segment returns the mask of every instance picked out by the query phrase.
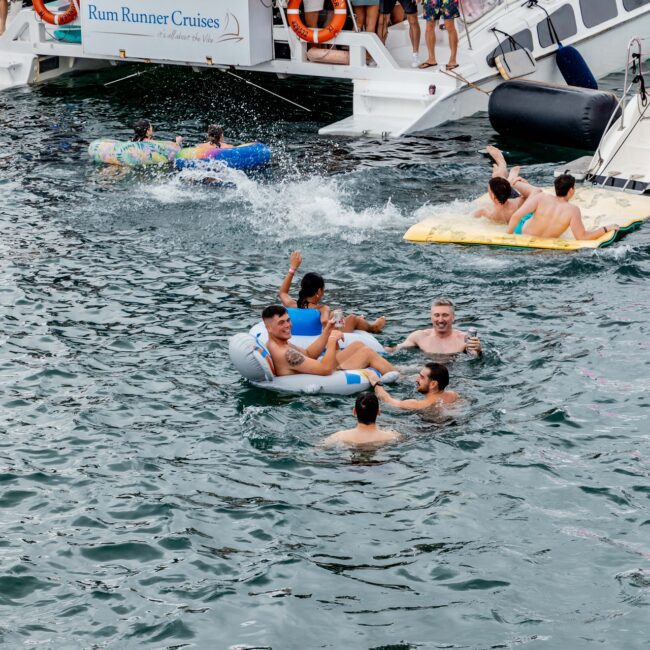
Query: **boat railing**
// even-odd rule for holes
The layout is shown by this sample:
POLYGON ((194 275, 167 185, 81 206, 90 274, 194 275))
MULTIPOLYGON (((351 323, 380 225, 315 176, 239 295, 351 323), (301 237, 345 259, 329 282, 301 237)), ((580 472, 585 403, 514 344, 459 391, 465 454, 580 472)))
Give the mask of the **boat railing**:
MULTIPOLYGON (((633 99, 636 93, 631 92, 636 83, 640 83, 640 93, 644 92, 648 95, 639 79, 642 75, 643 52, 642 43, 650 40, 649 38, 633 37, 629 42, 626 54, 625 73, 622 94, 604 129, 604 134, 597 148, 587 171, 587 178, 598 177, 600 171, 604 171, 611 162, 618 150, 614 151, 609 160, 604 157, 601 150, 607 134, 615 121, 621 117, 617 130, 620 132, 626 130, 625 119, 626 108, 633 99), (630 80, 630 70, 635 71, 635 76, 630 80)), ((604 175, 603 186, 608 182, 610 176, 604 175)), ((621 189, 625 189, 631 180, 629 178, 627 184, 621 189)), ((641 98, 641 101, 648 101, 648 98, 641 98)))

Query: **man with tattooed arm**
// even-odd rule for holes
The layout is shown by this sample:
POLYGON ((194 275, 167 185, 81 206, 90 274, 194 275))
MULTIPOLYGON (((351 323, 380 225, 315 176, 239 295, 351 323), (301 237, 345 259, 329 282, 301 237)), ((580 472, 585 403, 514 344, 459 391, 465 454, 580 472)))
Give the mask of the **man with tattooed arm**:
POLYGON ((338 350, 338 341, 344 337, 342 332, 333 328, 333 320, 326 323, 320 336, 306 349, 302 349, 288 342, 291 337, 291 320, 286 308, 279 305, 273 305, 264 309, 262 317, 269 336, 267 346, 273 360, 276 375, 283 376, 299 373, 326 376, 337 370, 351 370, 372 367, 378 370, 383 375, 389 372, 396 372, 395 367, 379 354, 358 341, 354 342, 342 350, 338 350), (325 355, 321 355, 325 349, 325 355))

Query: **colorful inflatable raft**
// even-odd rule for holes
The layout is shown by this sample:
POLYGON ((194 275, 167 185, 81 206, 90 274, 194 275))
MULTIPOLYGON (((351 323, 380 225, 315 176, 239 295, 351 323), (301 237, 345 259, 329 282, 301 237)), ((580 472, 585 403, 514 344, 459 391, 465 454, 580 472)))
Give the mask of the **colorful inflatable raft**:
MULTIPOLYGON (((327 376, 300 374, 285 376, 276 376, 271 356, 266 346, 268 336, 263 323, 258 323, 247 333, 235 334, 229 341, 229 354, 234 367, 253 385, 273 391, 293 393, 329 393, 347 395, 367 390, 370 386, 367 376, 367 372, 378 372, 373 370, 363 370, 337 371, 327 376)), ((292 322, 292 343, 303 348, 308 346, 321 334, 320 312, 314 309, 289 309, 292 322)), ((374 336, 366 332, 345 333, 341 348, 355 341, 361 341, 376 351, 383 352, 383 348, 374 336)), ((398 378, 398 372, 385 374, 381 379, 386 383, 394 383, 398 378)))
POLYGON ((271 160, 271 152, 268 146, 257 142, 232 148, 220 148, 207 143, 200 144, 194 147, 184 148, 179 151, 175 164, 178 169, 195 168, 203 167, 214 161, 218 161, 234 169, 245 170, 263 166, 271 160))
POLYGON ((90 143, 88 151, 90 157, 93 162, 124 166, 142 166, 167 164, 173 161, 181 148, 174 142, 153 140, 140 142, 120 141, 109 139, 100 139, 90 143))
MULTIPOLYGON (((636 195, 597 188, 584 187, 577 190, 572 202, 581 209, 584 224, 587 229, 593 229, 616 222, 620 227, 619 231, 608 232, 596 240, 575 240, 569 230, 563 234, 561 238, 551 239, 512 234, 507 234, 505 225, 496 224, 486 219, 472 217, 471 213, 482 204, 490 203, 486 194, 471 206, 470 214, 462 214, 442 213, 434 215, 411 227, 404 236, 405 240, 418 243, 449 243, 473 245, 487 245, 518 248, 569 250, 604 247, 614 242, 623 234, 639 226, 642 222, 650 217, 650 196, 636 195)), ((552 192, 552 188, 544 191, 552 192)))

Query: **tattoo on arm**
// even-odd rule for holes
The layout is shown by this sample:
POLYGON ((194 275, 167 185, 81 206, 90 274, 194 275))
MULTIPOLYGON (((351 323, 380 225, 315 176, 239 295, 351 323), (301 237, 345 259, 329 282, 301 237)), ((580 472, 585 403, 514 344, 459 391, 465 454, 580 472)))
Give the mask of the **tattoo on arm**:
POLYGON ((285 354, 285 358, 288 363, 290 367, 295 367, 300 365, 304 362, 305 358, 303 354, 293 348, 289 348, 285 354))

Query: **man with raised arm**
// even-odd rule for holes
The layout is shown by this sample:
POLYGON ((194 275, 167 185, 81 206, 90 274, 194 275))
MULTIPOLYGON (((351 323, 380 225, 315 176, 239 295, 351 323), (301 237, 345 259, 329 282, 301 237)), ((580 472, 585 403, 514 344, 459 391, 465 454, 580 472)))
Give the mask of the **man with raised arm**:
POLYGON ((401 343, 396 346, 385 348, 387 352, 395 352, 403 348, 417 347, 427 354, 452 354, 464 352, 474 356, 482 355, 482 348, 478 336, 472 336, 452 327, 455 320, 455 311, 453 302, 446 298, 438 298, 432 303, 431 314, 432 328, 414 331, 401 343))
POLYGON ((414 410, 418 411, 455 402, 460 398, 456 392, 446 390, 449 383, 449 374, 447 368, 441 364, 430 362, 423 367, 416 379, 416 389, 424 398, 416 399, 398 400, 390 396, 380 379, 375 376, 369 376, 369 380, 374 389, 376 394, 379 399, 391 405, 404 410, 414 410))
POLYGON ((401 434, 391 430, 381 430, 376 423, 377 417, 380 413, 378 397, 368 390, 358 394, 352 413, 357 419, 357 426, 351 429, 339 431, 329 436, 324 440, 323 445, 328 447, 340 444, 351 446, 377 446, 398 440, 401 434))
POLYGON ((580 208, 569 204, 575 193, 575 178, 569 174, 562 174, 555 179, 555 196, 544 192, 530 196, 511 216, 508 226, 508 233, 547 238, 559 238, 569 227, 576 240, 591 240, 598 239, 606 233, 620 228, 617 224, 604 225, 592 230, 587 230, 583 223, 580 208))
POLYGON ((486 151, 494 161, 492 177, 488 184, 488 194, 492 204, 477 209, 474 213, 475 217, 485 217, 497 223, 508 224, 513 213, 519 208, 529 196, 542 192, 540 188, 533 186, 519 176, 520 167, 513 167, 509 173, 503 153, 496 147, 490 145, 486 147, 486 151))
POLYGON ((333 328, 333 319, 326 323, 321 334, 306 350, 289 343, 291 336, 291 320, 287 309, 280 305, 273 305, 264 309, 262 317, 268 333, 268 341, 267 346, 272 358, 276 374, 282 376, 300 373, 325 376, 330 375, 337 370, 348 370, 374 368, 384 375, 390 372, 397 372, 394 366, 376 352, 358 341, 354 342, 342 350, 338 350, 338 343, 344 336, 342 332, 333 328))

